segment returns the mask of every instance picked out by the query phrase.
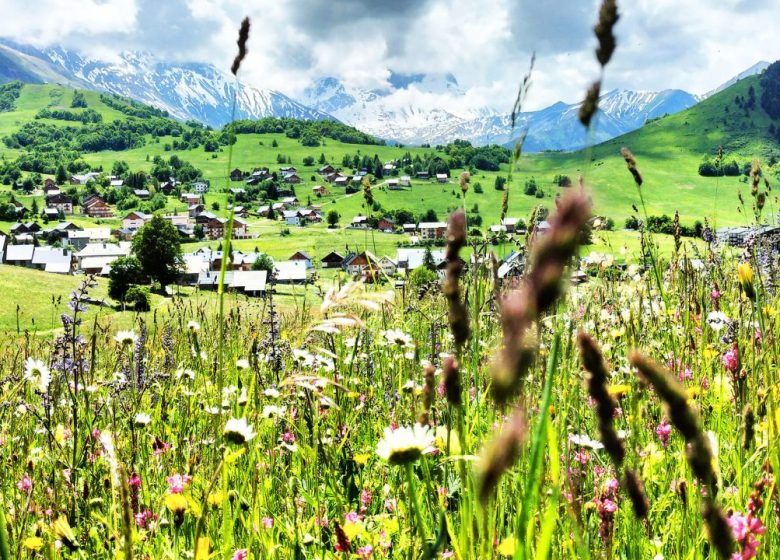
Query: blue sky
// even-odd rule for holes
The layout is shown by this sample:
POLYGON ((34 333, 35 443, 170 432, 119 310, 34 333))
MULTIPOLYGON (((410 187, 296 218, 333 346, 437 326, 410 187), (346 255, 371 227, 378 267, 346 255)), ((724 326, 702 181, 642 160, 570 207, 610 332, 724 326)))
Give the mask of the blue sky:
MULTIPOLYGON (((101 58, 110 58, 122 50, 148 50, 163 59, 205 61, 227 70, 234 53, 237 24, 245 14, 254 20, 249 55, 242 76, 247 83, 298 95, 314 78, 331 75, 357 87, 371 88, 386 85, 391 69, 397 72, 454 73, 466 94, 457 100, 439 99, 443 107, 450 103, 472 107, 491 106, 502 111, 511 106, 516 88, 526 69, 532 50, 537 52, 537 64, 527 108, 540 108, 558 100, 577 101, 598 71, 592 53, 594 41, 591 29, 597 14, 598 0, 305 0, 263 0, 250 2, 230 0, 36 0, 31 10, 29 0, 0 0, 0 35, 36 45, 62 44, 101 58)), ((780 59, 780 44, 775 35, 780 23, 776 0, 625 0, 619 3, 621 18, 617 26, 618 50, 606 74, 606 86, 645 90, 677 88, 703 94, 758 61, 780 59)))

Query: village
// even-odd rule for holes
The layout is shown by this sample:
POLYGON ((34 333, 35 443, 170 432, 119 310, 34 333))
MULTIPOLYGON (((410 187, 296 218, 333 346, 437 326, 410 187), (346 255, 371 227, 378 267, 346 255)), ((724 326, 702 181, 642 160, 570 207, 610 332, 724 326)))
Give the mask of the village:
MULTIPOLYGON (((175 227, 184 243, 178 284, 204 290, 215 290, 219 284, 224 257, 221 247, 198 246, 187 252, 189 243, 223 240, 232 214, 232 240, 249 240, 259 238, 251 220, 263 219, 279 222, 285 227, 300 228, 328 220, 330 229, 338 226, 325 212, 322 204, 311 203, 339 189, 352 190, 344 196, 360 196, 359 189, 369 184, 372 178, 364 168, 348 176, 327 164, 316 170, 322 184, 313 185, 306 197, 310 203, 302 204, 294 190, 304 182, 295 166, 285 165, 275 172, 265 167, 246 172, 236 168, 230 172, 230 183, 242 183, 241 187, 230 186, 226 193, 233 202, 228 218, 206 208, 205 197, 211 190, 209 181, 195 180, 184 185, 172 178, 153 187, 166 196, 175 196, 187 212, 160 214, 175 227), (278 185, 275 199, 253 206, 247 196, 247 188, 265 183, 278 185)), ((41 188, 46 204, 37 217, 16 201, 19 216, 27 219, 11 224, 7 232, 0 231, 0 263, 37 269, 54 274, 79 274, 108 276, 114 260, 130 255, 134 236, 154 215, 135 209, 125 212, 118 227, 105 227, 104 221, 117 218, 118 209, 93 191, 78 202, 51 178, 46 178, 41 188), (95 227, 84 227, 84 218, 91 219, 95 227)), ((377 255, 366 247, 330 251, 316 259, 304 249, 295 250, 284 260, 270 260, 274 267, 258 270, 263 252, 234 250, 230 253, 224 281, 227 288, 249 296, 264 296, 270 284, 312 284, 325 272, 342 271, 348 275, 369 281, 390 280, 399 288, 412 271, 424 266, 442 277, 445 263, 443 248, 447 227, 444 221, 423 221, 398 223, 388 215, 358 214, 349 220, 344 228, 405 235, 392 255, 377 255)), ((521 275, 524 267, 524 239, 529 235, 543 235, 550 226, 546 220, 538 220, 529 231, 523 219, 506 217, 486 230, 489 241, 508 244, 511 248, 499 261, 498 276, 503 279, 521 275)), ((777 237, 780 228, 765 226, 761 228, 723 228, 717 232, 717 239, 724 244, 741 247, 755 235, 777 237)), ((380 185, 390 190, 412 189, 412 178, 407 175, 398 176, 395 162, 388 162, 382 167, 386 178, 380 185)), ((585 270, 604 261, 598 254, 585 257, 573 275, 575 282, 587 279, 585 270)), ((68 187, 93 185, 100 172, 71 175, 68 187)), ((447 184, 450 180, 447 174, 430 174, 423 171, 416 174, 414 181, 447 184)), ((132 195, 141 200, 149 200, 152 194, 148 188, 133 189, 132 195)), ((110 189, 127 189, 122 178, 108 176, 110 189)))

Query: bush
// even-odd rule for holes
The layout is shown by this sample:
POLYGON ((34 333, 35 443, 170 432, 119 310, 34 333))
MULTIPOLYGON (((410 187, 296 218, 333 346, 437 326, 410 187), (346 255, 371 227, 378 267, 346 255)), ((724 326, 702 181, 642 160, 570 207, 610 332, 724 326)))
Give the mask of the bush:
POLYGON ((132 305, 135 311, 142 312, 150 311, 150 297, 148 288, 140 286, 132 286, 127 292, 125 299, 125 301, 128 305, 132 305))

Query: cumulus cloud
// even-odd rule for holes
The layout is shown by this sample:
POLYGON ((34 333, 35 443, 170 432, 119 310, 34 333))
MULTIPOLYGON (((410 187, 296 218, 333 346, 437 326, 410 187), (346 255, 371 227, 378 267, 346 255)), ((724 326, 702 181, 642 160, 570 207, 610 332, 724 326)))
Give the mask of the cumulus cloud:
MULTIPOLYGON (((236 30, 243 15, 253 19, 249 56, 242 68, 242 80, 254 86, 276 89, 297 97, 316 77, 333 76, 352 86, 368 89, 388 87, 391 73, 454 73, 464 94, 422 94, 413 88, 399 94, 398 103, 408 103, 415 94, 420 102, 461 113, 487 106, 507 112, 533 51, 538 57, 526 109, 540 108, 558 100, 577 101, 599 72, 593 56, 594 41, 592 31, 600 0, 559 0, 555 3, 524 0, 265 0, 256 4, 232 0, 39 0, 34 11, 25 0, 0 0, 0 36, 39 46, 56 43, 105 57, 124 49, 151 51, 162 59, 204 61, 227 70, 234 55, 236 30)), ((780 59, 780 46, 773 34, 780 24, 780 12, 772 0, 634 0, 620 3, 621 18, 617 26, 618 48, 605 76, 605 88, 659 89, 678 88, 697 93, 706 92, 758 61, 780 59)))

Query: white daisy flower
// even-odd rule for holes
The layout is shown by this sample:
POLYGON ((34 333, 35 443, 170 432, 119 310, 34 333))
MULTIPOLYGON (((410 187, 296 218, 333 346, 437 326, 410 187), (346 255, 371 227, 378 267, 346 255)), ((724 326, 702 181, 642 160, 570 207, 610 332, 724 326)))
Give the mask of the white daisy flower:
POLYGON ((267 389, 263 391, 263 394, 267 397, 274 399, 278 399, 280 397, 280 393, 277 389, 272 387, 267 389))
POLYGON ((199 323, 193 320, 192 320, 188 322, 187 327, 190 331, 194 333, 200 331, 201 327, 199 323))
POLYGON ((391 329, 384 332, 383 334, 388 344, 397 346, 401 348, 415 348, 411 337, 399 329, 391 329))
POLYGON ((28 357, 24 364, 25 368, 24 379, 35 385, 36 389, 43 393, 47 392, 51 379, 51 372, 44 362, 28 357))
POLYGON ((730 323, 729 317, 720 311, 713 311, 708 314, 706 321, 712 330, 716 332, 720 331, 730 323))
POLYGON ((133 344, 137 341, 138 337, 133 331, 118 331, 114 338, 115 341, 123 345, 128 345, 133 344))
POLYGON ((385 428, 383 438, 378 442, 376 452, 379 457, 394 465, 401 465, 415 462, 425 453, 433 449, 434 436, 429 427, 416 424, 412 427, 401 427, 395 430, 385 428))
POLYGON ((182 368, 178 368, 175 375, 176 379, 179 380, 185 379, 190 381, 194 380, 195 376, 195 372, 193 370, 189 369, 182 368))
POLYGON ((286 408, 273 405, 267 405, 263 407, 261 413, 261 417, 266 419, 274 417, 281 417, 286 413, 286 408))
POLYGON ((242 444, 249 441, 254 438, 256 434, 245 418, 238 419, 232 418, 227 421, 223 433, 224 437, 230 442, 238 444, 242 444))
POLYGON ((249 361, 246 359, 240 359, 236 361, 236 365, 237 369, 241 370, 248 369, 250 366, 249 361))
POLYGON ((144 413, 137 413, 134 418, 134 423, 136 427, 144 427, 151 423, 151 418, 148 414, 144 413))
POLYGON ((568 438, 571 443, 577 446, 588 448, 594 450, 600 450, 604 448, 604 445, 600 441, 591 439, 587 434, 570 434, 568 438))

